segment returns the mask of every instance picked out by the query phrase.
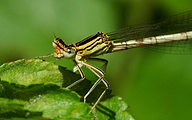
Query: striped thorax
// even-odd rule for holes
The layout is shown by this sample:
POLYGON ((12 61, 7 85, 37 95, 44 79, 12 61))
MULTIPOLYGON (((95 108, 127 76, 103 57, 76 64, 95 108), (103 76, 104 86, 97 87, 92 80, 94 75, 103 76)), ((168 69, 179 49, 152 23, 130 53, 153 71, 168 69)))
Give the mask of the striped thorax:
POLYGON ((112 44, 112 42, 110 41, 108 41, 108 36, 102 32, 98 32, 98 33, 87 38, 75 44, 72 44, 68 46, 59 38, 55 38, 53 42, 53 47, 55 48, 54 53, 54 57, 57 57, 55 58, 60 59, 64 57, 70 59, 75 57, 75 55, 81 56, 81 57, 85 56, 87 57, 100 55, 108 52, 112 44))

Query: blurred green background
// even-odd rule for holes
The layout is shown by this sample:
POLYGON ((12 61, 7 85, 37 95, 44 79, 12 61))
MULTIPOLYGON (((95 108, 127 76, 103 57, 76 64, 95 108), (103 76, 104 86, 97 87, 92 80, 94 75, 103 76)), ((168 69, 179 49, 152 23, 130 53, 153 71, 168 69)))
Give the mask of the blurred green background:
MULTIPOLYGON (((82 1, 72 0, 34 0, 30 1, 18 0, 0 0, 0 64, 7 62, 25 58, 30 59, 39 56, 45 55, 53 52, 52 43, 54 37, 53 33, 65 40, 68 44, 77 42, 87 37, 100 31, 105 32, 111 32, 129 25, 141 23, 147 23, 154 20, 167 17, 175 14, 184 12, 192 9, 192 0, 107 0, 103 1, 103 0, 90 1, 86 0, 82 1)), ((126 102, 130 107, 128 110, 135 119, 140 120, 192 120, 192 55, 181 55, 165 54, 149 51, 142 48, 137 48, 100 56, 98 57, 106 59, 109 61, 105 77, 109 82, 114 94, 123 97, 126 102)), ((49 61, 56 61, 56 64, 64 66, 71 70, 74 66, 71 60, 64 59, 57 61, 52 57, 49 61)))

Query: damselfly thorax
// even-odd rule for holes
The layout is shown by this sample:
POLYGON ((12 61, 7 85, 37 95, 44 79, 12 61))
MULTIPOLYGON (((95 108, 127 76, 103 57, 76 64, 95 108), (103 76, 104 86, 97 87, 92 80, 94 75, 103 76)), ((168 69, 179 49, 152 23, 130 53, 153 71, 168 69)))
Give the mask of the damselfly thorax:
POLYGON ((55 58, 60 59, 64 57, 69 59, 74 58, 75 58, 77 54, 77 56, 86 57, 86 58, 100 55, 108 52, 112 44, 112 41, 109 41, 109 39, 107 35, 102 32, 98 32, 98 33, 87 38, 77 43, 69 45, 69 46, 64 43, 60 38, 55 38, 53 42, 53 47, 55 48, 54 53, 54 57, 57 57, 55 58))

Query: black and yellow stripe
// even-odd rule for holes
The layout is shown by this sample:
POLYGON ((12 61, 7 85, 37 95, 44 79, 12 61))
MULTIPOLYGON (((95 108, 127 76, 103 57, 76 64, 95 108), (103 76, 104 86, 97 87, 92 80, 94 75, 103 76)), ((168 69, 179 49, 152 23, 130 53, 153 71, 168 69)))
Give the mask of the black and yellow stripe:
POLYGON ((74 48, 75 46, 77 50, 77 54, 83 56, 95 56, 100 55, 106 53, 107 53, 107 52, 112 44, 112 42, 110 41, 108 41, 108 36, 102 32, 98 32, 98 33, 87 38, 75 44, 74 43, 74 48))

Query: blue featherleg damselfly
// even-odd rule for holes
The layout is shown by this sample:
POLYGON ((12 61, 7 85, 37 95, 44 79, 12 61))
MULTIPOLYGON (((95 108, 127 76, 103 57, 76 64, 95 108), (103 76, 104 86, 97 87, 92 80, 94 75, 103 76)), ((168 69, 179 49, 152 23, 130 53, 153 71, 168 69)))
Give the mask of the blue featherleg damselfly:
POLYGON ((98 32, 98 33, 87 38, 79 42, 70 45, 66 45, 60 38, 55 38, 53 42, 53 47, 55 48, 54 53, 38 58, 44 58, 53 55, 55 58, 60 59, 64 57, 68 59, 72 59, 72 60, 76 67, 80 71, 81 78, 67 87, 66 86, 67 90, 85 79, 85 76, 79 64, 86 66, 90 70, 99 78, 90 89, 84 97, 84 101, 86 104, 86 99, 89 94, 93 91, 98 84, 102 81, 106 87, 105 89, 92 107, 90 111, 91 112, 99 102, 109 87, 108 82, 104 78, 105 74, 103 70, 99 69, 99 68, 86 62, 89 61, 94 60, 103 62, 107 65, 107 60, 96 58, 93 57, 103 54, 115 52, 144 46, 148 49, 161 52, 181 54, 191 54, 192 52, 192 37, 192 11, 183 13, 178 14, 169 18, 157 21, 148 25, 144 25, 142 24, 130 26, 116 31, 104 34, 103 32, 98 32))

